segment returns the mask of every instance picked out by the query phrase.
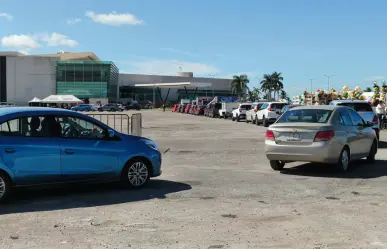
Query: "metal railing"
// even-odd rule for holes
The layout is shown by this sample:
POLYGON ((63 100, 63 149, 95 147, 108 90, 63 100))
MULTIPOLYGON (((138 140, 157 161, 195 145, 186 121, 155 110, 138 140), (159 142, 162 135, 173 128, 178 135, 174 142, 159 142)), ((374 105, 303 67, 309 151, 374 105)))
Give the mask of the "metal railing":
POLYGON ((131 118, 130 116, 126 114, 103 114, 97 113, 99 114, 89 113, 91 114, 86 114, 89 116, 104 123, 115 130, 122 133, 126 134, 130 134, 138 136, 142 136, 142 117, 141 113, 132 114, 131 118))
POLYGON ((122 133, 126 134, 130 134, 130 119, 129 115, 125 114, 86 114, 89 116, 104 123, 115 130, 122 133))

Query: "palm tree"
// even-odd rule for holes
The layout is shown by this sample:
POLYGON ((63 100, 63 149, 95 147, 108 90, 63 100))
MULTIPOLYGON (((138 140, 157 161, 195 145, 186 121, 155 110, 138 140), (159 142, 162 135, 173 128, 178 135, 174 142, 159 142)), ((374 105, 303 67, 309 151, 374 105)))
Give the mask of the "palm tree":
POLYGON ((279 96, 279 93, 283 88, 284 87, 282 82, 283 80, 283 76, 282 78, 281 73, 274 72, 274 74, 273 72, 271 76, 272 78, 272 82, 274 93, 274 99, 275 97, 275 96, 276 91, 279 96))
POLYGON ((247 75, 245 74, 239 75, 241 76, 234 75, 231 84, 231 90, 233 94, 237 94, 239 98, 245 97, 246 93, 249 88, 248 87, 249 80, 247 75))
POLYGON ((251 91, 254 98, 254 101, 258 101, 259 99, 260 92, 259 88, 253 87, 253 90, 251 91))
POLYGON ((263 77, 262 81, 260 82, 262 91, 264 91, 266 93, 266 97, 270 98, 266 100, 270 101, 271 99, 271 93, 273 89, 273 84, 272 75, 268 74, 264 74, 263 77))

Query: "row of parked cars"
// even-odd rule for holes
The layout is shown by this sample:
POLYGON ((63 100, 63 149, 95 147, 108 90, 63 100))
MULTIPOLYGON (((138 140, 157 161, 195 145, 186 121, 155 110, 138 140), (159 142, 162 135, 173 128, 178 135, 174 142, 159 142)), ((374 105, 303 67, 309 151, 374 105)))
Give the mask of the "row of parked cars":
POLYGON ((112 112, 128 110, 139 110, 141 109, 141 105, 137 104, 125 105, 113 103, 109 103, 102 106, 99 106, 91 104, 81 104, 77 106, 71 108, 71 110, 75 111, 86 112, 100 111, 100 112, 104 111, 108 111, 112 112))
POLYGON ((206 106, 184 105, 175 105, 172 111, 196 114, 195 110, 199 108, 201 114, 209 117, 228 118, 238 122, 244 120, 248 123, 269 127, 265 135, 265 152, 273 170, 282 170, 286 164, 295 161, 334 164, 338 170, 344 172, 348 170, 350 162, 364 158, 370 163, 375 162, 375 156, 378 150, 380 128, 379 127, 379 120, 372 107, 368 102, 359 100, 334 100, 328 105, 307 106, 277 102, 239 103, 213 103, 206 106))

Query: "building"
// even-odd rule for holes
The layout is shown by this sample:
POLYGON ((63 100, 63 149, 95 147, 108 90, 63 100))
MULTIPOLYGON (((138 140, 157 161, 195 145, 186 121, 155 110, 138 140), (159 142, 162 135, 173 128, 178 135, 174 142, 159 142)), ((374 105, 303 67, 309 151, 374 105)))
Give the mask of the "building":
MULTIPOLYGON (((169 90, 168 101, 174 102, 184 98, 192 98, 202 96, 231 96, 230 87, 231 79, 226 79, 195 77, 191 72, 186 73, 180 72, 176 76, 156 75, 146 75, 121 73, 112 61, 102 61, 92 52, 73 53, 65 52, 60 52, 52 54, 27 55, 17 52, 0 52, 0 102, 12 102, 18 105, 25 105, 35 97, 42 99, 52 94, 72 95, 87 101, 91 99, 103 99, 110 102, 126 102, 135 99, 140 101, 147 100, 160 103, 160 97, 157 89, 141 87, 141 84, 161 83, 196 82, 211 83, 212 87, 204 89, 195 89, 175 88, 169 90)), ((161 95, 165 98, 169 89, 161 89, 161 95)))

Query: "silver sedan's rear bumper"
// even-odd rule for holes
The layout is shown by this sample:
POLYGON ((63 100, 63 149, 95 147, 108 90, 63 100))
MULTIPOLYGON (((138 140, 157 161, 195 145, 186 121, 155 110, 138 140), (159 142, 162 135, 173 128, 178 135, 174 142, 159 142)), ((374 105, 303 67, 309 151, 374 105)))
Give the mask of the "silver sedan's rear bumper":
POLYGON ((329 141, 325 142, 314 142, 308 145, 281 145, 277 144, 273 141, 266 140, 265 144, 265 148, 266 156, 269 160, 294 161, 308 162, 325 163, 333 164, 338 162, 342 148, 342 147, 336 144, 329 141))

